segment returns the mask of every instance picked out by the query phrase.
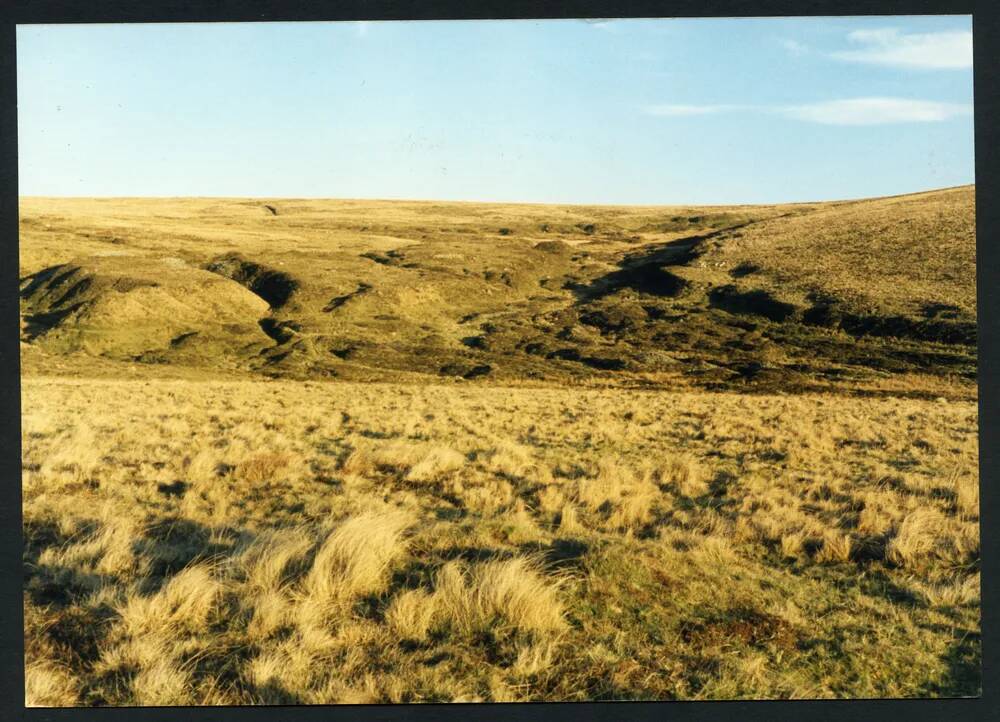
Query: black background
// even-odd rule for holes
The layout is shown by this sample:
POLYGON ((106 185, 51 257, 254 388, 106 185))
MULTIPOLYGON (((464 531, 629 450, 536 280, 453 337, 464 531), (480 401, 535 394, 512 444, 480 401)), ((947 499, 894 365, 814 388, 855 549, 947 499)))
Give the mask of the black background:
POLYGON ((547 2, 524 0, 434 0, 426 2, 395 0, 350 0, 346 2, 284 2, 260 0, 80 1, 37 0, 3 3, 0 7, 0 279, 0 647, 0 720, 300 720, 353 720, 520 719, 544 721, 681 720, 793 720, 890 719, 912 722, 953 719, 1000 720, 1000 637, 998 633, 998 525, 1000 521, 997 456, 1000 406, 1000 378, 996 366, 1000 344, 1000 251, 996 234, 1000 226, 998 161, 1000 105, 997 90, 1000 59, 1000 3, 996 0, 709 0, 567 0, 547 2), (319 20, 406 20, 516 18, 710 17, 813 15, 891 15, 973 14, 974 46, 976 189, 979 345, 982 584, 983 697, 979 699, 719 702, 426 705, 292 707, 60 709, 24 709, 20 468, 20 399, 18 349, 18 259, 16 64, 15 25, 31 23, 296 21, 319 20))

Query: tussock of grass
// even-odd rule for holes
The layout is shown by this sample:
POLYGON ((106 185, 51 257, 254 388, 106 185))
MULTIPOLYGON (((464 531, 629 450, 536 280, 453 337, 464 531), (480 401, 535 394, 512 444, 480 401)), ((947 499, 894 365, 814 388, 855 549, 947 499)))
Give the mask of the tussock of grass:
POLYGON ((965 520, 974 521, 979 519, 980 493, 978 476, 971 474, 959 474, 954 478, 954 483, 957 505, 961 517, 965 520))
POLYGON ((551 471, 548 467, 535 458, 531 450, 523 445, 506 440, 501 440, 492 450, 488 462, 489 469, 505 478, 513 480, 529 480, 543 484, 551 483, 553 479, 551 471))
POLYGON ((410 469, 406 477, 407 481, 437 481, 446 475, 462 468, 467 463, 464 455, 450 448, 442 446, 437 446, 430 449, 425 456, 410 469))
POLYGON ((420 589, 406 591, 394 599, 386 614, 386 620, 390 628, 402 639, 424 640, 437 612, 437 602, 439 597, 420 589))
POLYGON ((206 626, 211 615, 219 610, 219 606, 225 587, 213 567, 207 564, 197 564, 186 569, 171 578, 160 591, 148 597, 138 596, 132 597, 120 611, 120 617, 123 630, 128 636, 139 636, 145 634, 161 634, 165 635, 186 631, 196 631, 206 626))
POLYGON ((511 506, 514 502, 514 488, 509 482, 502 480, 488 480, 475 486, 467 486, 464 490, 462 496, 464 505, 471 511, 486 517, 494 516, 502 510, 511 506))
POLYGON ((342 470, 350 474, 361 475, 368 475, 380 473, 391 473, 412 482, 434 482, 443 480, 462 468, 466 462, 466 457, 459 452, 445 445, 431 445, 403 440, 397 440, 378 444, 362 442, 347 456, 342 465, 342 470))
POLYGON ((66 669, 50 662, 42 661, 28 664, 25 669, 25 706, 30 707, 63 707, 74 706, 79 699, 80 685, 78 680, 66 669))
POLYGON ((780 548, 783 555, 788 558, 796 558, 802 554, 807 537, 801 532, 794 532, 789 534, 785 534, 780 537, 780 548))
POLYGON ((921 594, 930 604, 936 607, 945 607, 967 605, 978 605, 981 597, 981 576, 977 573, 964 578, 955 577, 936 584, 921 585, 921 594))
POLYGON ((835 532, 828 532, 823 539, 821 548, 816 556, 816 560, 821 562, 838 563, 845 563, 850 560, 852 549, 852 541, 849 535, 835 532))
POLYGON ((708 484, 703 469, 692 456, 685 454, 670 458, 659 464, 647 466, 647 475, 653 480, 661 484, 670 485, 681 495, 689 497, 698 497, 708 492, 708 484))
POLYGON ((279 452, 267 452, 251 456, 243 460, 236 466, 234 474, 237 478, 252 483, 273 480, 276 474, 289 465, 290 460, 287 454, 279 452))
POLYGON ((916 510, 905 517, 897 533, 887 547, 887 559, 904 567, 921 568, 934 561, 955 565, 967 564, 979 555, 978 533, 970 533, 969 527, 960 525, 939 511, 932 508, 916 510))
POLYGON ((407 514, 400 512, 390 512, 382 514, 366 513, 349 519, 336 527, 317 550, 312 567, 303 582, 303 593, 310 602, 319 606, 341 604, 358 596, 378 592, 384 588, 388 568, 405 550, 402 535, 413 522, 407 514))
POLYGON ((137 703, 144 706, 176 706, 188 704, 191 685, 189 675, 172 660, 161 658, 142 668, 130 684, 137 703))
POLYGON ((551 514, 557 513, 562 509, 566 502, 565 493, 557 486, 546 486, 539 491, 537 495, 539 508, 551 514))
POLYGON ((565 503, 560 512, 558 529, 562 532, 567 533, 574 533, 582 530, 582 526, 579 521, 575 506, 570 503, 565 503))
POLYGON ((648 523, 651 519, 653 505, 660 498, 660 492, 652 482, 645 478, 641 478, 631 469, 611 459, 601 459, 595 477, 580 479, 577 484, 577 500, 592 511, 603 513, 605 526, 612 529, 631 530, 648 523))
POLYGON ((246 574, 247 582, 250 586, 265 592, 277 590, 302 573, 302 566, 308 554, 315 545, 315 537, 304 528, 295 528, 266 531, 255 539, 243 554, 240 560, 246 574))
POLYGON ((511 560, 490 562, 476 566, 471 572, 454 563, 446 564, 438 574, 435 586, 435 595, 441 623, 468 635, 499 627, 526 632, 549 633, 565 629, 564 613, 558 594, 558 582, 543 576, 536 562, 522 556, 511 560))
POLYGON ((134 518, 126 516, 114 516, 114 511, 104 510, 95 530, 60 548, 50 547, 39 556, 39 564, 53 568, 72 569, 79 580, 91 575, 114 575, 126 578, 139 574, 145 561, 136 554, 135 540, 141 529, 134 518))

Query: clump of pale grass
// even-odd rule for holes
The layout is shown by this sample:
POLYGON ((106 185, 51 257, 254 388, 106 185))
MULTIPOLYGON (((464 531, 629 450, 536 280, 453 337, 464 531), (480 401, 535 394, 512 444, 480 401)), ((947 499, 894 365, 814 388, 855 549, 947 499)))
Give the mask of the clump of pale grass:
POLYGON ((566 533, 575 533, 583 530, 583 527, 578 518, 576 507, 572 504, 568 502, 561 508, 559 519, 559 531, 566 533))
POLYGON ((382 697, 377 681, 374 676, 369 674, 363 677, 359 683, 353 684, 344 681, 333 676, 321 690, 308 692, 304 699, 307 704, 345 704, 352 705, 375 704, 381 701, 382 697))
POLYGON ((144 706, 178 706, 190 703, 191 681, 190 674, 169 658, 161 658, 152 662, 149 666, 143 667, 131 681, 131 689, 137 704, 144 706))
POLYGON ((369 512, 351 518, 337 526, 318 549, 311 568, 304 580, 303 592, 315 605, 333 605, 347 601, 358 596, 383 590, 388 567, 405 551, 402 535, 412 522, 408 514, 401 512, 369 512))
POLYGON ((703 470, 697 460, 691 454, 679 454, 656 464, 647 465, 644 471, 647 478, 664 486, 672 485, 680 495, 690 497, 698 497, 708 492, 708 482, 703 470))
POLYGON ((406 476, 406 480, 410 481, 425 482, 437 481, 448 474, 462 468, 466 462, 466 457, 462 454, 449 447, 437 445, 428 450, 421 460, 414 465, 406 476))
POLYGON ((961 519, 973 521, 979 519, 980 494, 979 479, 977 474, 964 474, 956 473, 954 477, 954 485, 956 497, 956 504, 961 519))
POLYGON ((354 476, 363 476, 374 471, 375 467, 370 448, 359 446, 353 449, 343 460, 340 465, 340 469, 344 474, 354 476))
POLYGON ((597 473, 594 477, 578 479, 576 497, 578 501, 594 511, 605 505, 616 501, 624 488, 631 485, 635 477, 629 468, 620 465, 611 459, 604 458, 599 462, 597 473))
POLYGON ((603 511, 606 515, 605 525, 612 529, 629 530, 649 522, 651 518, 652 508, 659 495, 657 487, 647 478, 640 478, 629 468, 611 459, 606 458, 599 461, 597 473, 593 478, 584 478, 577 481, 577 500, 593 511, 603 511))
POLYGON ((377 446, 365 443, 358 444, 344 461, 341 468, 346 473, 364 476, 376 472, 392 473, 403 476, 409 481, 426 482, 439 480, 444 476, 461 468, 466 462, 465 456, 451 448, 443 445, 430 445, 402 440, 398 440, 377 446))
POLYGON ((696 563, 722 568, 731 568, 738 557, 735 550, 726 536, 717 536, 711 535, 703 538, 698 546, 692 550, 691 554, 696 563))
POLYGON ((850 560, 852 549, 852 541, 849 535, 833 531, 829 531, 824 535, 822 546, 816 555, 816 560, 820 562, 833 563, 843 563, 850 560))
POLYGON ((341 464, 341 470, 346 474, 363 477, 377 471, 378 467, 378 462, 376 457, 375 450, 370 444, 361 443, 355 446, 341 464))
POLYGON ((606 525, 610 528, 622 530, 631 530, 651 522, 652 516, 652 508, 659 495, 655 486, 638 482, 630 488, 624 491, 616 506, 607 520, 606 525))
POLYGON ((554 580, 543 575, 537 562, 525 557, 516 557, 510 560, 494 561, 479 565, 468 574, 456 561, 446 564, 437 575, 434 594, 437 600, 438 617, 443 623, 464 633, 471 634, 488 629, 505 628, 525 632, 548 633, 562 631, 566 626, 562 603, 559 597, 560 580, 554 580))
POLYGON ((747 507, 745 500, 734 525, 733 536, 734 541, 755 543, 760 542, 771 543, 778 542, 792 530, 797 530, 797 520, 793 514, 782 512, 773 513, 762 508, 747 507))
POLYGON ((497 474, 512 480, 519 480, 526 479, 545 484, 552 483, 553 479, 551 471, 548 467, 537 460, 529 448, 508 440, 501 440, 494 448, 488 458, 487 468, 497 474))
POLYGON ((513 487, 509 482, 502 480, 490 480, 480 485, 466 487, 462 494, 462 502, 469 510, 485 516, 490 516, 511 505, 514 501, 515 496, 513 487))
POLYGON ((28 664, 25 668, 25 707, 66 707, 75 706, 78 702, 80 690, 80 682, 69 670, 48 660, 42 660, 28 664))
POLYGON ((491 626, 494 620, 501 620, 517 630, 544 632, 560 631, 565 628, 562 604, 558 595, 559 583, 543 577, 538 564, 527 558, 519 557, 510 560, 490 562, 479 566, 473 571, 470 612, 480 625, 487 624, 491 626))
POLYGON ((95 476, 100 468, 104 453, 104 449, 92 427, 88 425, 77 425, 50 447, 52 450, 41 464, 40 472, 42 476, 49 479, 74 482, 83 482, 95 476))
POLYGON ((263 591, 275 590, 288 583, 304 570, 302 566, 309 552, 315 544, 314 536, 300 526, 289 529, 272 530, 262 533, 241 555, 240 562, 246 576, 247 583, 253 588, 263 591))
POLYGON ((535 675, 547 669, 551 666, 557 646, 552 640, 547 639, 539 641, 518 643, 518 654, 511 671, 520 676, 530 676, 535 675))
POLYGON ((236 479, 252 483, 274 480, 276 475, 291 463, 291 458, 288 453, 276 451, 270 451, 252 455, 240 461, 235 467, 233 474, 236 479))
POLYGON ((254 687, 266 687, 275 681, 280 681, 287 666, 285 655, 279 652, 265 652, 252 659, 248 666, 248 676, 254 687))
POLYGON ((420 589, 414 589, 402 593, 393 600, 386 613, 386 621, 390 629, 401 638, 421 641, 425 639, 430 628, 437 610, 438 597, 420 589))
POLYGON ((421 462, 427 453, 427 444, 417 444, 403 440, 398 440, 376 447, 373 451, 373 458, 377 470, 386 471, 400 474, 404 474, 421 462))
POLYGON ((959 606, 979 603, 981 594, 980 590, 981 582, 980 576, 978 572, 964 578, 956 577, 941 584, 920 584, 920 591, 930 604, 936 607, 959 606))
POLYGON ((887 509, 883 508, 881 503, 870 498, 866 498, 864 508, 860 511, 858 519, 857 527, 859 531, 877 536, 886 534, 894 527, 894 519, 887 509))
POLYGON ((195 484, 215 481, 218 476, 218 471, 220 464, 220 458, 217 451, 209 448, 201 448, 192 455, 185 458, 183 466, 187 479, 195 484))
POLYGON ((519 498, 515 500, 514 511, 505 515, 503 530, 509 542, 515 544, 524 544, 540 540, 544 535, 529 512, 523 500, 519 498))
POLYGON ((226 588, 225 584, 219 577, 215 568, 207 563, 200 563, 188 567, 174 576, 155 594, 147 597, 135 596, 129 597, 120 612, 122 628, 129 636, 139 636, 145 634, 167 634, 202 631, 207 626, 209 619, 218 609, 226 588))
POLYGON ((936 553, 948 526, 947 521, 940 513, 933 509, 924 509, 913 512, 905 517, 898 531, 887 547, 886 556, 888 560, 903 566, 913 566, 936 553))
MULTIPOLYGON (((301 637, 295 635, 264 651, 247 664, 248 677, 259 692, 272 693, 275 689, 293 692, 301 692, 308 689, 313 679, 324 668, 317 664, 317 655, 314 649, 304 643, 301 637)), ((281 702, 286 700, 281 698, 280 693, 278 697, 266 701, 281 702)))
POLYGON ((803 553, 805 544, 807 537, 802 531, 782 535, 780 539, 780 546, 783 557, 790 558, 797 558, 803 553))
POLYGON ((916 510, 907 515, 887 547, 886 558, 890 561, 904 567, 921 568, 934 559, 949 564, 964 564, 978 556, 979 550, 978 530, 972 525, 962 525, 950 519, 934 508, 916 510))
POLYGON ((566 502, 566 498, 564 493, 560 487, 554 485, 550 485, 542 488, 537 495, 539 507, 544 511, 553 514, 557 512, 563 507, 566 502))
POLYGON ((106 648, 102 653, 99 661, 95 666, 95 670, 98 674, 128 668, 144 668, 152 665, 158 660, 166 658, 173 658, 173 648, 172 644, 176 637, 172 632, 170 637, 158 631, 152 631, 141 635, 125 639, 106 648))
POLYGON ((112 576, 121 579, 130 579, 141 575, 148 561, 136 553, 135 545, 141 531, 140 526, 135 518, 106 507, 101 512, 101 517, 96 523, 96 528, 78 541, 70 543, 63 547, 49 547, 40 554, 38 562, 40 566, 61 570, 73 576, 77 583, 96 591, 101 576, 112 576))
POLYGON ((273 590, 267 590, 248 593, 249 599, 243 601, 253 606, 253 615, 247 627, 247 635, 254 640, 265 639, 287 624, 292 620, 293 607, 290 599, 284 592, 273 590))

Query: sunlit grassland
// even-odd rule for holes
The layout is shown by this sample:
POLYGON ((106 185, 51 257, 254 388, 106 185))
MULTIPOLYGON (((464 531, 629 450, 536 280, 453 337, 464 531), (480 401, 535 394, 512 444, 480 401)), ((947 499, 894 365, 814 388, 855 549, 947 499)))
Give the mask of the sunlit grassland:
POLYGON ((930 696, 977 694, 980 686, 977 413, 975 402, 853 397, 825 394, 782 395, 454 385, 270 381, 99 380, 28 376, 22 379, 27 701, 31 705, 240 704, 359 702, 930 696))

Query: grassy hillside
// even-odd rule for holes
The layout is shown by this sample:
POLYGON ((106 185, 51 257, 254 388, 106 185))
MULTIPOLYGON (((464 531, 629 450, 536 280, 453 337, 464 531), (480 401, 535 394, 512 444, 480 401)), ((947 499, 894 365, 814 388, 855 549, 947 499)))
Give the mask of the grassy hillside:
POLYGON ((896 198, 852 202, 762 207, 580 207, 412 202, 179 199, 22 199, 21 208, 22 339, 28 344, 24 363, 44 369, 76 352, 115 361, 180 365, 209 372, 219 366, 288 378, 336 377, 348 380, 478 379, 504 383, 546 382, 754 390, 858 389, 948 396, 973 394, 976 362, 973 188, 969 187, 896 198), (226 283, 206 283, 206 272, 226 283), (255 305, 238 286, 259 297, 255 305))
POLYGON ((30 706, 373 702, 961 696, 980 691, 979 504, 973 187, 890 198, 778 206, 704 207, 594 207, 417 202, 212 199, 21 199, 20 259, 26 700, 30 706))

